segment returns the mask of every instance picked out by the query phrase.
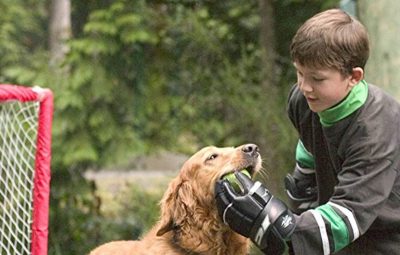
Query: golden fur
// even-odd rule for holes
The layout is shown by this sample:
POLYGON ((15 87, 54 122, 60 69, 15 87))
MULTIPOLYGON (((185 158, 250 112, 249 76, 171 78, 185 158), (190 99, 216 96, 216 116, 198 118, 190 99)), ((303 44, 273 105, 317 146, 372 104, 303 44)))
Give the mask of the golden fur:
POLYGON ((115 241, 100 246, 91 252, 90 255, 171 255, 191 254, 212 255, 236 255, 249 254, 249 243, 248 239, 234 232, 219 219, 214 196, 214 184, 225 174, 245 168, 250 168, 252 175, 261 168, 261 160, 258 153, 250 155, 244 151, 243 146, 222 148, 208 147, 202 149, 185 162, 178 176, 172 180, 160 203, 161 207, 160 221, 139 241, 115 241))

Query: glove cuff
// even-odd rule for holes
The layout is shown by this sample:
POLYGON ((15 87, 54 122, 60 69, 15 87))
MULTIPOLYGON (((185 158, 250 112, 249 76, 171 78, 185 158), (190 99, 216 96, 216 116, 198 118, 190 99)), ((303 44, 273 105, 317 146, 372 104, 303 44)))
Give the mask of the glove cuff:
POLYGON ((271 234, 275 237, 272 239, 281 240, 278 242, 284 242, 287 240, 289 240, 296 226, 295 219, 292 213, 282 201, 273 197, 272 196, 269 202, 262 211, 256 219, 253 227, 250 232, 250 237, 253 242, 262 250, 267 247, 271 240, 271 234))

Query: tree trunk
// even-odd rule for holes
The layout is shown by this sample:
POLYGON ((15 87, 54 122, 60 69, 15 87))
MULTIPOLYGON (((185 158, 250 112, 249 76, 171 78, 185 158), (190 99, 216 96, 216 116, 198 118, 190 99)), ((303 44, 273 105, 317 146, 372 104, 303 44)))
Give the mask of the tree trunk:
POLYGON ((268 177, 262 180, 274 194, 280 196, 283 190, 283 179, 284 171, 275 171, 282 167, 278 159, 281 158, 280 151, 277 147, 281 134, 276 129, 279 125, 280 118, 272 115, 277 114, 276 110, 280 108, 278 97, 279 97, 278 75, 276 61, 277 56, 276 49, 275 24, 273 0, 259 0, 259 8, 261 21, 260 28, 260 41, 263 52, 262 59, 262 65, 260 69, 262 73, 262 88, 261 92, 264 99, 264 107, 256 110, 261 112, 264 118, 260 119, 261 132, 257 140, 257 144, 261 147, 261 152, 268 177))
POLYGON ((371 46, 371 51, 370 58, 367 64, 365 75, 368 82, 375 84, 381 87, 398 99, 400 99, 400 73, 398 68, 400 67, 400 49, 398 46, 400 42, 400 20, 398 17, 398 11, 400 7, 400 1, 396 0, 383 0, 379 1, 365 0, 358 0, 358 11, 361 22, 365 25, 369 33, 369 37, 371 46))
POLYGON ((49 47, 50 49, 50 66, 57 66, 61 64, 65 57, 65 56, 69 49, 66 42, 71 38, 71 4, 70 0, 51 0, 50 19, 49 47))
POLYGON ((263 51, 263 85, 265 89, 269 90, 277 86, 276 81, 277 81, 276 64, 275 65, 276 57, 276 52, 275 43, 276 41, 274 27, 274 12, 272 2, 271 0, 259 0, 259 5, 261 20, 260 36, 261 44, 263 51))

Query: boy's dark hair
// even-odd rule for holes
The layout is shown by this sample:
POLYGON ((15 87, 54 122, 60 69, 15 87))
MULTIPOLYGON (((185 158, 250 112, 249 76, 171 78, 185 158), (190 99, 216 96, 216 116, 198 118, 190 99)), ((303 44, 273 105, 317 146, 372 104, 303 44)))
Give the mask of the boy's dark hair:
POLYGON ((309 19, 299 28, 292 41, 290 48, 291 56, 293 61, 306 66, 316 68, 334 68, 344 75, 351 74, 354 67, 359 67, 364 68, 369 56, 369 44, 368 35, 366 29, 358 20, 339 9, 330 9, 314 16, 309 19))

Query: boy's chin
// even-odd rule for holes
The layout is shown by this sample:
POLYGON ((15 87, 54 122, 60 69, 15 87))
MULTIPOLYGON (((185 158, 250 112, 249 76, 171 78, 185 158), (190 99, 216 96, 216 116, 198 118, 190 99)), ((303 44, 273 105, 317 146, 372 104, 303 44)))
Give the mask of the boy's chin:
POLYGON ((313 105, 309 103, 308 105, 311 111, 315 113, 319 113, 327 109, 327 107, 320 107, 313 105))

